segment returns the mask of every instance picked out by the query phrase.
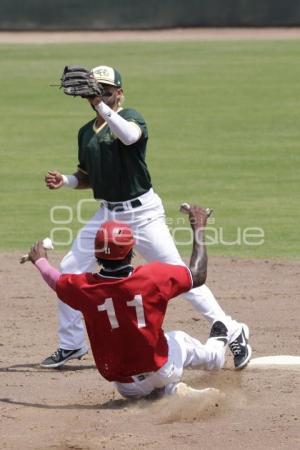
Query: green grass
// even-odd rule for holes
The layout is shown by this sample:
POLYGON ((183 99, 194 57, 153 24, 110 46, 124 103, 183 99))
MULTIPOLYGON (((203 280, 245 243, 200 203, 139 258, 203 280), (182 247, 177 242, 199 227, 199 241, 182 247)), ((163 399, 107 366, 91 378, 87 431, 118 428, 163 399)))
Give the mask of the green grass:
MULTIPOLYGON (((76 205, 79 199, 92 198, 90 191, 72 191, 67 189, 51 192, 44 187, 43 176, 48 169, 57 169, 70 174, 77 165, 77 129, 93 116, 86 102, 65 96, 56 88, 48 85, 57 83, 65 64, 76 63, 91 67, 102 63, 118 67, 123 74, 125 84, 126 104, 141 111, 147 120, 150 136, 148 151, 148 162, 155 188, 162 197, 169 217, 175 221, 181 216, 176 212, 181 201, 197 202, 215 208, 214 221, 208 233, 209 239, 222 237, 225 242, 234 241, 250 227, 262 228, 264 232, 264 245, 252 246, 243 243, 210 245, 209 254, 228 255, 244 257, 299 257, 298 224, 300 220, 300 155, 300 74, 299 41, 248 42, 123 43, 112 44, 26 45, 0 45, 0 66, 1 88, 0 94, 1 198, 1 232, 0 247, 5 250, 26 248, 35 239, 49 235, 51 227, 50 210, 53 206, 70 205, 75 216, 72 225, 72 234, 76 233, 80 225, 76 219, 76 205)), ((87 217, 97 208, 97 203, 90 203, 83 214, 87 217)), ((67 232, 58 232, 61 240, 68 240, 67 232)), ((67 219, 67 211, 63 211, 56 218, 67 219)), ((187 253, 190 246, 180 245, 180 251, 187 253)), ((178 238, 186 241, 186 233, 179 233, 178 238)))

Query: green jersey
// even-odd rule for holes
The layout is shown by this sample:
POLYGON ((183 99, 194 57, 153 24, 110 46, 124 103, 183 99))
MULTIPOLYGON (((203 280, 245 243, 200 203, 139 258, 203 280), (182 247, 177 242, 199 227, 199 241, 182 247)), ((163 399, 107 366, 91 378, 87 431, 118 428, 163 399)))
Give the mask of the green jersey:
POLYGON ((95 127, 95 119, 87 123, 80 129, 78 134, 79 162, 78 168, 88 175, 90 184, 93 190, 95 198, 113 202, 124 201, 138 197, 148 191, 151 187, 151 180, 145 160, 146 147, 148 138, 147 126, 143 117, 135 109, 125 108, 117 113, 125 119, 136 123, 142 129, 142 134, 139 140, 135 143, 131 145, 124 145, 111 131, 106 122, 97 130, 95 127))

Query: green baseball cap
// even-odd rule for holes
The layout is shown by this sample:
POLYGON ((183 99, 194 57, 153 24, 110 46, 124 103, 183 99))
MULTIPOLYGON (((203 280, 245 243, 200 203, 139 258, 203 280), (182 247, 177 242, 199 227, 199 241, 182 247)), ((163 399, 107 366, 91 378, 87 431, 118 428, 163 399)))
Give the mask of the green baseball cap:
POLYGON ((97 82, 114 86, 119 87, 123 86, 122 85, 122 81, 121 74, 115 69, 111 67, 107 66, 98 66, 94 68, 93 68, 91 72, 92 72, 97 82))

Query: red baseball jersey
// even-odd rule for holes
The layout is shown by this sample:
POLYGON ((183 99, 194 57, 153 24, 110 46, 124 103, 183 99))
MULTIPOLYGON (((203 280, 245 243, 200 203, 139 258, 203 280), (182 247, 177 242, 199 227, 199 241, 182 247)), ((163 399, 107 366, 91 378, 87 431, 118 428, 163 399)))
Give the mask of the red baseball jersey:
POLYGON ((192 288, 192 279, 188 267, 155 262, 135 268, 129 277, 121 278, 107 277, 100 274, 85 273, 81 274, 62 274, 56 283, 56 290, 59 298, 73 308, 81 311, 84 317, 91 346, 96 365, 103 377, 110 381, 126 382, 128 377, 142 373, 158 370, 167 361, 168 353, 167 342, 162 329, 162 324, 165 316, 168 300, 192 288))

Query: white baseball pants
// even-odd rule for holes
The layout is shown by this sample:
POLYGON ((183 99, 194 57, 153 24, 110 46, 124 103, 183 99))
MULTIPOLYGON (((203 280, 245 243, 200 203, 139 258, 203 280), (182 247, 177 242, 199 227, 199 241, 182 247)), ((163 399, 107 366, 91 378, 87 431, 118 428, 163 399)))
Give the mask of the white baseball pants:
MULTIPOLYGON (((182 261, 165 221, 165 214, 161 199, 151 190, 139 197, 142 205, 136 208, 129 208, 121 212, 110 211, 106 206, 106 201, 97 211, 91 220, 81 229, 73 243, 71 250, 62 260, 60 267, 61 273, 72 273, 93 272, 96 268, 96 260, 94 256, 94 242, 95 236, 101 224, 108 220, 120 220, 131 226, 136 242, 136 250, 148 262, 155 260, 172 264, 186 264, 182 261)), ((185 296, 193 305, 211 324, 218 319, 226 325, 228 331, 229 341, 240 332, 241 325, 226 315, 207 286, 203 285, 188 292, 185 296)), ((59 327, 58 331, 60 348, 67 350, 79 349, 85 346, 85 333, 81 313, 71 308, 60 300, 58 304, 59 320, 59 327)), ((127 202, 123 202, 126 208, 127 202)))
POLYGON ((225 353, 226 347, 223 342, 212 339, 208 339, 205 345, 184 332, 180 331, 173 331, 165 333, 168 342, 169 352, 167 362, 156 372, 145 374, 145 378, 141 380, 139 375, 131 377, 135 380, 131 383, 124 383, 114 382, 115 386, 121 395, 127 398, 140 398, 149 395, 156 389, 165 388, 165 394, 171 394, 174 390, 177 384, 181 379, 183 373, 183 369, 189 367, 194 369, 211 370, 217 370, 223 367, 225 358, 225 353))

